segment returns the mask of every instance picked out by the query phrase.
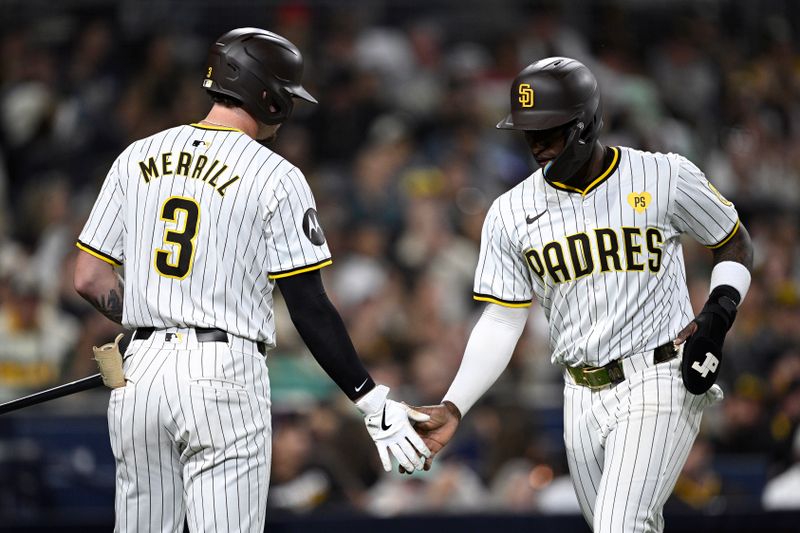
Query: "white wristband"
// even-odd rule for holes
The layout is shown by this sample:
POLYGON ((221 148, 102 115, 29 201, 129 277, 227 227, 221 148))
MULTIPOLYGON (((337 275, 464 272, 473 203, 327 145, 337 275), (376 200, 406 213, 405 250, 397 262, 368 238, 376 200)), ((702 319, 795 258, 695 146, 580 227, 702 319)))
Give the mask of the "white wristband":
POLYGON ((712 271, 710 285, 710 292, 720 285, 729 285, 736 289, 739 293, 741 297, 740 303, 743 301, 748 291, 751 281, 751 275, 749 271, 743 264, 733 261, 724 261, 715 265, 712 271))
POLYGON ((380 411, 385 403, 390 389, 384 385, 377 385, 377 386, 360 398, 355 404, 358 409, 365 415, 370 415, 380 411))

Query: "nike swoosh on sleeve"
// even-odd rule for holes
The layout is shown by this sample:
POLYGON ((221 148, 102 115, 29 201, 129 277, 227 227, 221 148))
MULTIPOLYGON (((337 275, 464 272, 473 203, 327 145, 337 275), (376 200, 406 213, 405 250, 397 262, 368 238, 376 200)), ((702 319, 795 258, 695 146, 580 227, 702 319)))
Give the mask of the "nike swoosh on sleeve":
POLYGON ((357 387, 355 387, 355 392, 359 392, 367 382, 369 379, 370 378, 366 378, 362 384, 357 387))

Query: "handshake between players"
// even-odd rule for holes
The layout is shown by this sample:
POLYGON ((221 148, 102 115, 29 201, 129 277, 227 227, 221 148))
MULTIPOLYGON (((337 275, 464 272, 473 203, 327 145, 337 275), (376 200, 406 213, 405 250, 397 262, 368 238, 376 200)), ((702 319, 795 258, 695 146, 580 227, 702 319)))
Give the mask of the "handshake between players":
POLYGON ((376 445, 384 470, 391 471, 390 453, 398 461, 400 472, 411 474, 415 471, 429 470, 434 456, 449 442, 456 430, 461 418, 459 410, 452 402, 446 401, 442 404, 433 406, 414 407, 386 398, 389 390, 386 386, 379 385, 355 403, 364 416, 367 429, 376 445))

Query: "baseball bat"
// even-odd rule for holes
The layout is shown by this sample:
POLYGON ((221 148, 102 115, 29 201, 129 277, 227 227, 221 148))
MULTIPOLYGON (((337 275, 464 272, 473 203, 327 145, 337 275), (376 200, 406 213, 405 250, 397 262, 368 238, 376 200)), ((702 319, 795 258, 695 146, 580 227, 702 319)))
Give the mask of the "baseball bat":
POLYGON ((0 404, 0 415, 26 407, 62 397, 101 386, 103 383, 101 373, 92 375, 69 383, 64 384, 0 404))

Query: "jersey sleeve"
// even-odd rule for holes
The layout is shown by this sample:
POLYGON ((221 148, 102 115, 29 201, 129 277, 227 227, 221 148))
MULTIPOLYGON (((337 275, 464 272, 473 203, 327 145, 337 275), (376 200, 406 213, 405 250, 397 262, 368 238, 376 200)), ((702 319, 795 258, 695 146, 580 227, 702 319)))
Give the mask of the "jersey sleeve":
POLYGON ((484 222, 481 239, 480 254, 475 276, 473 296, 475 300, 489 302, 508 307, 530 307, 532 299, 532 284, 529 271, 522 254, 510 239, 504 226, 497 202, 495 202, 490 209, 484 222))
POLYGON ((732 202, 728 201, 708 180, 702 171, 687 159, 680 157, 676 180, 672 216, 672 225, 680 231, 688 233, 700 243, 710 248, 718 248, 730 240, 739 228, 738 214, 732 202))
POLYGON ((278 279, 324 267, 332 263, 331 256, 319 218, 312 193, 304 176, 297 168, 291 168, 276 185, 275 190, 276 203, 266 222, 269 240, 268 253, 268 270, 270 279, 278 279))
POLYGON ((94 256, 115 266, 121 266, 124 261, 125 225, 122 209, 124 202, 124 193, 120 182, 119 171, 120 159, 118 158, 107 175, 87 221, 76 243, 78 248, 94 256))

